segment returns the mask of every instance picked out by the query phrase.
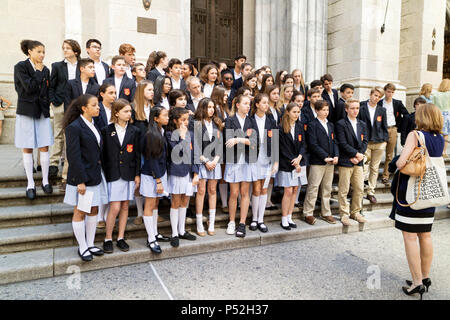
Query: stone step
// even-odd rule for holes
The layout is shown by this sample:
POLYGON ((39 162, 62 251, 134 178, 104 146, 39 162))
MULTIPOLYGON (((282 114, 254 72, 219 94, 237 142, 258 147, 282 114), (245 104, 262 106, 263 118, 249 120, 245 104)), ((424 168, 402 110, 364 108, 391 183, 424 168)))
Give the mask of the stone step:
POLYGON ((39 205, 43 204, 56 203, 62 203, 64 198, 65 191, 61 189, 58 185, 53 186, 53 194, 45 194, 40 185, 36 185, 36 193, 37 195, 35 200, 30 200, 26 198, 26 191, 24 187, 0 188, 0 207, 27 206, 39 205))
MULTIPOLYGON (((78 267, 81 272, 96 270, 166 259, 220 251, 268 245, 277 243, 337 235, 393 227, 393 221, 387 217, 385 210, 381 210, 365 214, 368 222, 362 226, 353 220, 351 227, 344 227, 339 222, 333 226, 319 219, 313 227, 294 218, 294 221, 298 224, 298 228, 290 231, 282 230, 278 222, 267 222, 269 233, 254 232, 247 230, 247 235, 244 239, 224 234, 226 229, 216 228, 216 235, 199 238, 195 241, 189 241, 181 240, 179 248, 172 248, 169 243, 160 243, 163 252, 160 256, 152 254, 145 244, 147 239, 144 237, 133 239, 127 241, 130 246, 130 251, 122 252, 115 246, 113 254, 96 257, 89 263, 82 262, 77 253, 77 245, 63 248, 48 249, 0 255, 0 284, 4 284, 65 275, 74 272, 74 267, 78 267)), ((450 210, 444 207, 436 209, 435 220, 450 218, 450 210)), ((102 246, 99 241, 96 246, 102 246)))

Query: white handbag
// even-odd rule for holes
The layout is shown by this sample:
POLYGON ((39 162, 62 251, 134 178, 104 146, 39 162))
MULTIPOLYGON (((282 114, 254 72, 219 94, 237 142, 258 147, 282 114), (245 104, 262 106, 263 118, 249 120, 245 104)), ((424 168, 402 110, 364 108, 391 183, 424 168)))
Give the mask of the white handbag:
POLYGON ((420 138, 424 143, 426 155, 426 170, 423 178, 419 177, 409 177, 406 195, 406 201, 413 210, 419 210, 427 208, 437 207, 446 205, 450 203, 445 162, 442 156, 438 157, 430 157, 430 156, 426 147, 425 138, 422 132, 419 131, 420 138))

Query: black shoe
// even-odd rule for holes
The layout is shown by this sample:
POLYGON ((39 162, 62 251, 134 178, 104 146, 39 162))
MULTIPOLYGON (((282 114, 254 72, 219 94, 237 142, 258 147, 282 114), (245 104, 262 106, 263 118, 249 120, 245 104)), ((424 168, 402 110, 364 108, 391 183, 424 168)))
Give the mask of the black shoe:
POLYGON ((78 248, 78 254, 83 261, 88 262, 93 260, 93 258, 91 254, 90 254, 86 256, 84 256, 85 253, 89 251, 89 249, 87 249, 81 254, 78 248))
POLYGON ((281 224, 283 223, 280 223, 280 226, 285 230, 290 231, 291 229, 291 227, 290 226, 286 226, 286 227, 281 224))
POLYGON ((88 248, 88 249, 92 255, 97 256, 102 256, 104 255, 104 251, 100 248, 93 246, 95 247, 92 247, 88 248), (96 249, 95 251, 92 249, 96 249))
POLYGON ((163 236, 163 235, 159 233, 155 236, 156 240, 156 241, 165 242, 170 242, 170 238, 166 236, 163 236))
POLYGON ((268 207, 265 209, 271 211, 278 210, 278 207, 274 205, 272 206, 268 207))
MULTIPOLYGON (((430 278, 425 278, 427 279, 423 279, 422 282, 426 289, 426 293, 427 292, 429 291, 429 287, 430 287, 432 283, 430 278)), ((406 282, 408 286, 412 286, 413 282, 409 280, 406 280, 406 282)))
POLYGON ((49 184, 48 184, 44 186, 42 185, 41 185, 44 192, 44 193, 48 194, 52 194, 53 193, 53 189, 51 185, 49 184))
POLYGON ((33 166, 33 173, 37 173, 36 167, 35 169, 33 166))
POLYGON ((171 246, 176 248, 179 247, 179 238, 177 235, 176 237, 172 237, 170 241, 171 246))
POLYGON ((294 223, 289 223, 290 228, 296 229, 297 227, 298 226, 294 223))
POLYGON ((109 254, 113 253, 114 249, 113 248, 113 242, 111 241, 105 241, 103 244, 103 248, 104 252, 109 254))
POLYGON ((418 293, 420 294, 420 300, 422 300, 422 297, 426 290, 424 285, 420 285, 411 290, 407 290, 411 288, 406 287, 402 287, 403 292, 408 295, 410 296, 411 295, 418 293))
POLYGON ((36 169, 39 173, 40 171, 41 173, 42 169, 41 165, 38 165, 36 169))
POLYGON ((49 167, 49 177, 57 177, 58 172, 58 168, 57 166, 53 166, 53 165, 49 167))
POLYGON ((34 200, 36 197, 36 189, 34 188, 32 189, 27 189, 26 193, 26 197, 30 200, 34 200))
POLYGON ((125 252, 129 251, 129 246, 125 241, 124 239, 120 239, 119 241, 118 239, 116 246, 117 244, 117 246, 121 251, 125 252))
POLYGON ((268 232, 268 230, 267 226, 263 223, 258 223, 258 228, 261 232, 266 233, 268 232))
POLYGON ((249 230, 254 231, 258 230, 258 225, 257 221, 252 221, 252 222, 249 227, 249 230))
POLYGON ((236 233, 235 232, 236 237, 244 238, 246 235, 246 228, 245 224, 241 223, 237 226, 236 233))
POLYGON ((196 240, 196 236, 193 235, 187 232, 186 231, 184 235, 180 235, 179 238, 191 241, 195 241, 196 240))
POLYGON ((162 251, 157 241, 152 241, 154 242, 149 243, 147 239, 147 247, 149 247, 153 253, 160 254, 162 253, 162 251))

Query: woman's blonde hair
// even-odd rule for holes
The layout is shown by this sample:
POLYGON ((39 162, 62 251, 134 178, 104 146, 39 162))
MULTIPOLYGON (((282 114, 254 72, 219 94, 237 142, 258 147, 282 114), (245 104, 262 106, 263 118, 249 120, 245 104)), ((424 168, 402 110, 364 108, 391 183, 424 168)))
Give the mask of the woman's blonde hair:
POLYGON ((423 85, 419 94, 420 95, 427 97, 427 98, 431 95, 433 88, 432 84, 428 83, 423 84, 423 85))
POLYGON ((280 92, 280 96, 279 100, 277 104, 277 109, 280 110, 284 105, 284 104, 288 105, 290 101, 286 101, 285 98, 285 90, 289 88, 292 88, 294 91, 294 86, 288 85, 283 85, 281 88, 280 92))
MULTIPOLYGON (((135 119, 139 121, 143 121, 147 120, 146 115, 144 109, 145 105, 145 101, 144 90, 145 90, 147 86, 151 84, 153 87, 153 82, 148 80, 142 80, 137 87, 135 95, 133 104, 134 106, 135 115, 135 119)), ((150 107, 152 108, 154 105, 153 101, 150 101, 150 107)))
POLYGON ((444 119, 441 111, 438 107, 433 104, 425 104, 416 110, 415 117, 416 124, 417 126, 417 130, 421 130, 437 134, 441 134, 443 131, 444 119))
POLYGON ((439 92, 445 92, 450 91, 450 79, 443 79, 438 89, 439 92))

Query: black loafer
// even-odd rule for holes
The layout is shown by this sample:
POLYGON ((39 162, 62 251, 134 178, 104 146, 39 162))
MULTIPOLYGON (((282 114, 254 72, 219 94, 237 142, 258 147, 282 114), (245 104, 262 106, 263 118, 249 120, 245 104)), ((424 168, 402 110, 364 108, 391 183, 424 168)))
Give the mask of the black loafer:
POLYGON ((113 253, 114 249, 113 248, 113 242, 111 241, 105 241, 103 244, 103 248, 104 252, 109 254, 113 253))
POLYGON ((97 256, 102 256, 104 255, 104 251, 100 248, 93 246, 95 247, 92 247, 88 248, 89 251, 92 255, 97 256), (96 249, 96 251, 93 251, 93 249, 96 249))
POLYGON ((258 230, 258 225, 257 221, 252 221, 252 222, 249 227, 249 230, 254 231, 258 230))
POLYGON ((42 185, 41 184, 43 191, 47 194, 51 194, 53 193, 53 189, 51 185, 49 184, 48 184, 44 186, 42 185))
POLYGON ((263 223, 258 223, 258 228, 261 232, 266 233, 268 232, 268 230, 267 226, 263 223))
POLYGON ((179 238, 177 235, 176 237, 172 237, 170 241, 171 246, 175 248, 179 247, 179 238))
POLYGON ((289 226, 286 227, 281 224, 283 223, 280 223, 280 226, 285 230, 286 230, 290 231, 291 229, 291 227, 289 226))
POLYGON ((294 223, 289 223, 290 228, 294 228, 293 229, 297 228, 297 225, 294 223))
POLYGON ((56 166, 50 166, 49 169, 49 176, 52 177, 57 177, 58 171, 58 167, 56 166))
POLYGON ((125 241, 124 239, 121 239, 117 241, 117 246, 121 251, 125 252, 129 251, 129 246, 125 241))
POLYGON ((265 209, 271 211, 278 210, 278 207, 274 205, 275 206, 271 206, 265 209))
POLYGON ((237 228, 235 233, 236 237, 245 238, 246 234, 246 228, 245 224, 240 223, 237 228))
POLYGON ((41 173, 42 169, 41 165, 38 165, 36 169, 39 173, 40 171, 41 173))
POLYGON ((180 235, 179 238, 182 239, 191 241, 195 241, 196 240, 196 236, 193 235, 188 232, 184 232, 186 233, 184 235, 180 235))
POLYGON ((154 242, 149 243, 147 239, 147 247, 149 247, 153 253, 160 254, 162 253, 162 251, 157 241, 152 241, 154 242))
POLYGON ((90 254, 86 256, 83 255, 87 252, 89 252, 89 249, 87 249, 81 254, 79 250, 79 249, 77 250, 78 254, 83 261, 88 262, 92 261, 93 259, 92 255, 90 254))
POLYGON ((164 242, 170 242, 170 238, 162 235, 163 234, 158 233, 155 237, 157 241, 164 242))
POLYGON ((34 188, 32 189, 27 189, 26 193, 26 197, 30 200, 34 200, 36 197, 36 189, 34 188))

